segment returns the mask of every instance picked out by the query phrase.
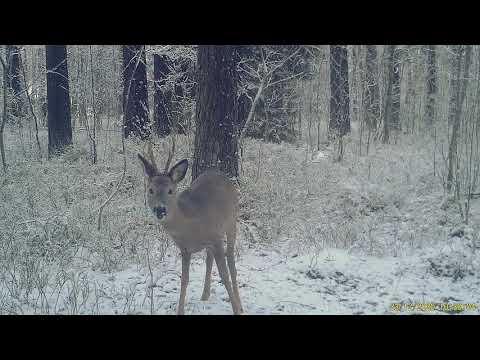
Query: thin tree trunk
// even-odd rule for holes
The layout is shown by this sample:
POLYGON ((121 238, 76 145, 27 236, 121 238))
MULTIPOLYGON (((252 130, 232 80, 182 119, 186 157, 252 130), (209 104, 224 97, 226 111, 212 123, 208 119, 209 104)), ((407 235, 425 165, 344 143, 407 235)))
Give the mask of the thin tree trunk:
POLYGON ((394 79, 395 68, 394 59, 395 45, 388 45, 386 50, 387 54, 386 58, 387 80, 387 84, 385 104, 385 109, 383 123, 383 132, 382 141, 384 144, 389 142, 390 134, 390 129, 394 116, 394 101, 393 97, 394 79))
POLYGON ((80 50, 80 71, 79 75, 81 80, 80 83, 81 88, 79 93, 80 98, 79 111, 79 125, 85 127, 87 126, 88 117, 87 116, 87 78, 88 80, 87 65, 83 54, 80 50))
POLYGON ((320 151, 320 131, 321 127, 320 114, 320 102, 319 95, 320 93, 318 84, 315 84, 316 90, 316 110, 317 130, 317 151, 320 151))
POLYGON ((454 93, 452 94, 449 113, 449 118, 452 118, 453 128, 449 146, 448 159, 447 191, 451 191, 452 185, 453 185, 454 169, 456 167, 457 157, 458 132, 460 127, 462 107, 466 91, 467 80, 471 59, 471 46, 466 46, 466 50, 463 46, 453 46, 453 61, 455 68, 455 79, 452 79, 452 85, 451 89, 454 93), (461 70, 463 59, 465 56, 465 61, 463 81, 460 81, 461 70))
MULTIPOLYGON (((33 108, 32 102, 29 94, 27 90, 26 92, 26 96, 28 101, 30 111, 34 119, 36 141, 37 145, 40 159, 42 157, 42 153, 38 134, 38 120, 33 108)), ((28 88, 27 83, 25 72, 25 70, 23 66, 23 64, 20 60, 20 65, 23 77, 25 90, 26 89, 28 88)))
MULTIPOLYGON (((242 147, 243 138, 245 137, 248 127, 253 118, 257 104, 264 89, 265 84, 265 80, 263 78, 261 81, 255 97, 249 111, 248 116, 242 129, 241 130, 240 135, 238 139, 238 141, 241 147, 242 147)), ((300 115, 300 123, 301 121, 301 113, 300 115)))
MULTIPOLYGON (((308 128, 308 144, 307 148, 310 148, 310 150, 313 146, 313 142, 311 132, 312 125, 313 109, 313 104, 312 106, 313 98, 313 92, 311 91, 309 91, 309 109, 308 128)), ((305 90, 303 93, 305 94, 305 90)))
POLYGON ((20 50, 18 46, 12 45, 7 45, 8 76, 8 85, 12 95, 10 99, 11 114, 16 117, 23 116, 24 106, 22 96, 21 75, 21 61, 20 50))
MULTIPOLYGON (((90 62, 91 84, 91 92, 93 119, 93 128, 94 129, 90 130, 90 126, 87 127, 88 134, 90 138, 92 145, 93 160, 93 164, 96 164, 97 160, 96 134, 97 121, 95 101, 95 92, 93 68, 93 62, 92 47, 90 44, 89 48, 90 62)), ((87 123, 88 125, 88 120, 87 123)))
POLYGON ((416 64, 411 53, 415 50, 413 46, 409 46, 409 59, 408 66, 407 83, 407 87, 405 99, 405 108, 404 112, 406 113, 406 129, 407 133, 414 134, 414 121, 416 98, 416 83, 415 78, 416 68, 416 64))
POLYGON ((351 58, 352 60, 351 83, 350 91, 352 114, 352 121, 357 123, 359 116, 358 96, 359 90, 357 85, 358 65, 359 57, 360 53, 360 49, 358 45, 354 45, 350 48, 352 49, 352 54, 351 58))
POLYGON ((427 76, 426 80, 427 90, 427 96, 425 110, 425 123, 427 127, 431 127, 435 118, 435 104, 437 93, 437 79, 436 58, 436 54, 435 45, 430 45, 426 48, 427 56, 427 76))
POLYGON ((391 100, 391 105, 390 122, 391 128, 397 131, 401 131, 400 114, 400 100, 401 96, 400 87, 400 75, 401 71, 400 66, 400 57, 401 51, 397 46, 392 46, 392 66, 393 66, 391 74, 392 87, 391 100))
POLYGON ((379 80, 377 50, 376 45, 367 45, 365 59, 366 64, 365 81, 365 94, 363 98, 365 118, 366 124, 370 130, 376 130, 380 115, 380 106, 379 85, 378 78, 379 80))
POLYGON ((299 140, 301 140, 302 136, 302 110, 300 106, 300 102, 299 100, 299 105, 298 120, 299 136, 299 140))

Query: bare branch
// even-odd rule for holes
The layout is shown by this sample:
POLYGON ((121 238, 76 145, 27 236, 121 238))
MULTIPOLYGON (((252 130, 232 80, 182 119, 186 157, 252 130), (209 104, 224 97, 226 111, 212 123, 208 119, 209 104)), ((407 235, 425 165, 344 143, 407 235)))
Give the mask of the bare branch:
POLYGON ((269 86, 272 86, 281 82, 290 80, 300 76, 304 76, 306 74, 303 72, 301 73, 299 73, 286 78, 281 79, 276 81, 272 83, 269 83, 269 86))
POLYGON ((301 48, 299 48, 290 55, 286 58, 278 65, 273 69, 270 72, 270 74, 272 74, 281 67, 289 60, 299 52, 301 48))

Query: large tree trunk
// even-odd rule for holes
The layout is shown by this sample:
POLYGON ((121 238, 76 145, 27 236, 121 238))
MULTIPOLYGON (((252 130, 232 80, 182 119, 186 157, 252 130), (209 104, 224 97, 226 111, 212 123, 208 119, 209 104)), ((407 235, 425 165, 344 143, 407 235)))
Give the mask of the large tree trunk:
POLYGON ((331 91, 330 102, 330 112, 329 135, 341 137, 350 132, 349 96, 348 73, 348 59, 346 46, 336 45, 330 45, 330 87, 331 91))
POLYGON ((364 105, 365 121, 370 130, 375 130, 377 126, 380 116, 380 102, 378 78, 379 78, 378 70, 377 49, 375 45, 366 45, 366 62, 365 85, 364 105))
POLYGON ((67 53, 65 45, 46 45, 47 90, 48 114, 48 133, 49 141, 48 145, 49 155, 62 151, 65 146, 72 144, 72 130, 71 125, 70 102, 67 61, 67 53))
POLYGON ((425 110, 425 123, 427 127, 431 127, 433 123, 435 116, 435 104, 437 93, 437 79, 436 56, 436 51, 434 45, 430 45, 426 47, 427 57, 427 75, 426 80, 427 90, 427 94, 425 110))
POLYGON ((449 122, 453 124, 452 133, 449 146, 448 159, 447 190, 450 191, 453 185, 454 171, 457 160, 457 153, 458 133, 460 128, 462 107, 466 92, 467 81, 471 59, 472 46, 464 46, 458 45, 452 47, 451 64, 455 74, 451 81, 450 93, 449 116, 449 122), (465 57, 465 61, 463 77, 463 81, 460 80, 463 57, 465 57))
POLYGON ((123 103, 125 137, 128 137, 131 133, 144 139, 149 137, 150 133, 148 103, 147 77, 146 74, 146 57, 144 45, 123 45, 123 103))
POLYGON ((192 169, 192 178, 196 179, 206 168, 217 167, 229 176, 238 177, 238 146, 237 141, 238 125, 237 76, 234 46, 205 46, 198 47, 198 86, 196 108, 196 122, 195 151, 192 169))
POLYGON ((153 54, 154 64, 154 128, 157 134, 162 137, 169 135, 171 132, 172 125, 171 120, 171 109, 172 93, 171 89, 166 88, 166 78, 170 72, 169 67, 169 58, 165 55, 153 54))

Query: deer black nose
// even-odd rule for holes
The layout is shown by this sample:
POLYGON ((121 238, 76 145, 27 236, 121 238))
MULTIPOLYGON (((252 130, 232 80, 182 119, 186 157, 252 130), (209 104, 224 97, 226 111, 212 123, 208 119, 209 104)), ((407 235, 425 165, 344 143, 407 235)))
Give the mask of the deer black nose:
POLYGON ((162 219, 167 213, 166 208, 161 206, 162 207, 155 207, 153 208, 153 212, 154 212, 158 219, 162 219))

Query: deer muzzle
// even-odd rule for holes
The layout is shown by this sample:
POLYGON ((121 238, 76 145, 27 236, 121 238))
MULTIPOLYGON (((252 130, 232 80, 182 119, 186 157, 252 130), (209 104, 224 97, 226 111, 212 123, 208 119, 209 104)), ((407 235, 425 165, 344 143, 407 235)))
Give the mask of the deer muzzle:
POLYGON ((159 206, 161 207, 157 207, 153 208, 153 211, 156 216, 159 220, 161 220, 167 215, 167 211, 165 207, 159 206))

